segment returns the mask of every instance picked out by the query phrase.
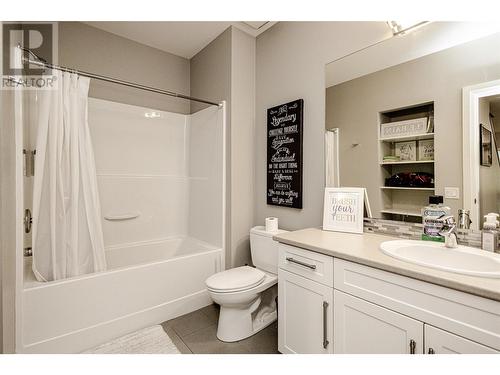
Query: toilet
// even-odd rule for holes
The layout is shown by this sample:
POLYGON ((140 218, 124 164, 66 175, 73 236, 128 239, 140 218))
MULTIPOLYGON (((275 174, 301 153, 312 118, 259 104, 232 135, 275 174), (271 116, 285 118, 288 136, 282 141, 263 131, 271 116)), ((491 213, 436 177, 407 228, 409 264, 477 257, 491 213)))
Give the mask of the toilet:
POLYGON ((217 337, 223 342, 234 342, 252 336, 275 321, 277 317, 277 305, 276 305, 278 273, 278 243, 271 238, 275 235, 287 231, 281 230, 267 232, 263 226, 258 226, 250 229, 250 244, 252 261, 255 267, 243 266, 220 272, 209 277, 205 282, 209 293, 214 302, 220 305, 220 310, 217 333, 217 337))

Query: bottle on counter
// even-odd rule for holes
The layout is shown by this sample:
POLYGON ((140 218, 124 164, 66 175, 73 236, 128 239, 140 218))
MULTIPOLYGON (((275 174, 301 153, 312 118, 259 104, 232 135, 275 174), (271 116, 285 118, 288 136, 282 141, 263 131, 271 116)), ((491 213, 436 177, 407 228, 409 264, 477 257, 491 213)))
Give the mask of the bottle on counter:
POLYGON ((443 222, 438 219, 443 216, 447 216, 451 214, 451 208, 443 205, 443 196, 434 195, 429 197, 429 205, 422 209, 422 217, 423 229, 422 240, 444 242, 445 238, 439 234, 443 226, 443 222))
POLYGON ((499 223, 498 219, 499 215, 495 213, 490 213, 484 216, 485 220, 483 227, 481 238, 482 238, 482 249, 488 251, 495 252, 499 252, 499 233, 500 233, 498 229, 499 223))

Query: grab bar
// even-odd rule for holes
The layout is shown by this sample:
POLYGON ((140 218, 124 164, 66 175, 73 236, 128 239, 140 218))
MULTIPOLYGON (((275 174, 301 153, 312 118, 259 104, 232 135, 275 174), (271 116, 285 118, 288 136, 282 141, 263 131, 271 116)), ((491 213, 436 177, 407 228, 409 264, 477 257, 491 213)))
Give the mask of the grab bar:
POLYGON ((105 219, 109 221, 118 221, 129 220, 134 219, 140 216, 140 213, 136 212, 138 213, 127 213, 115 215, 108 215, 104 216, 105 219))

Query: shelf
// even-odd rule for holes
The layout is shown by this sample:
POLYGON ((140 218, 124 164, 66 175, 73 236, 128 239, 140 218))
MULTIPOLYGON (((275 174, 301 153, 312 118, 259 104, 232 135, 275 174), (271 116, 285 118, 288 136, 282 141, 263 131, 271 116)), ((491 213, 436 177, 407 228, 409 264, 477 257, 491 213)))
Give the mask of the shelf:
POLYGON ((380 162, 380 165, 395 165, 414 164, 419 164, 434 163, 434 160, 423 160, 419 161, 394 161, 384 162, 380 162))
POLYGON ((392 214, 406 216, 418 217, 422 217, 422 213, 415 210, 393 209, 384 209, 379 212, 387 214, 392 214))
MULTIPOLYGON (((379 172, 378 179, 380 185, 397 181, 389 180, 387 176, 393 176, 398 172, 422 172, 435 175, 436 160, 401 160, 395 156, 398 147, 397 143, 411 141, 412 145, 435 144, 435 135, 434 112, 434 102, 424 102, 404 107, 388 109, 378 113, 377 140, 379 172), (432 122, 432 129, 428 126, 432 122), (384 161, 384 156, 389 158, 384 161), (382 129, 388 131, 382 133, 382 129)), ((404 183, 412 184, 413 180, 404 181, 403 186, 380 186, 379 194, 380 204, 380 215, 388 219, 416 223, 422 222, 421 208, 425 205, 427 198, 436 192, 436 181, 425 180, 426 184, 434 187, 406 187, 404 183)), ((417 159, 419 150, 407 150, 415 151, 413 159, 417 159)), ((413 182, 418 186, 418 182, 424 181, 413 182)), ((428 157, 432 155, 424 154, 428 157)))
POLYGON ((380 189, 395 190, 403 190, 422 191, 433 191, 436 189, 434 188, 426 188, 408 187, 395 187, 385 186, 381 186, 380 189))
POLYGON ((390 143, 404 141, 408 141, 426 139, 430 139, 434 138, 434 133, 426 133, 424 134, 416 135, 399 137, 383 138, 379 138, 380 143, 381 142, 388 142, 390 143))

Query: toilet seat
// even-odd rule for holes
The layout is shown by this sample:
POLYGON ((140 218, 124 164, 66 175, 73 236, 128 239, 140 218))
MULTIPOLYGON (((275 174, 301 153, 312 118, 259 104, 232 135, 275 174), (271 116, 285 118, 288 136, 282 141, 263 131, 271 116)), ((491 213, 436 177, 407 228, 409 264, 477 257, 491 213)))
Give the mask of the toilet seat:
POLYGON ((242 266, 217 273, 209 277, 206 281, 207 288, 211 291, 218 293, 232 293, 247 290, 255 287, 259 285, 264 281, 266 275, 262 270, 247 266, 242 266))

